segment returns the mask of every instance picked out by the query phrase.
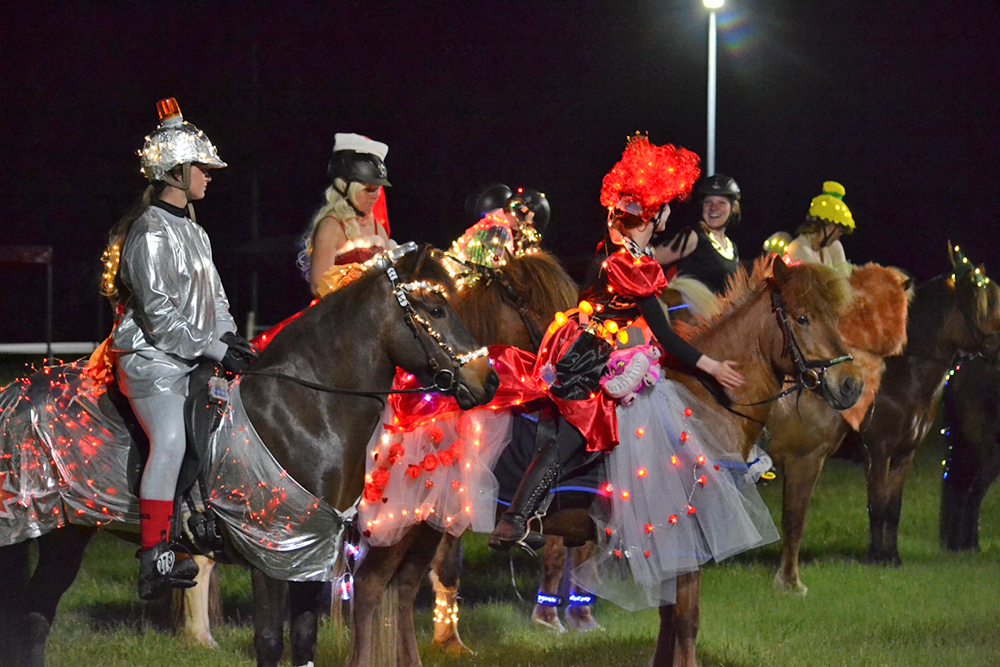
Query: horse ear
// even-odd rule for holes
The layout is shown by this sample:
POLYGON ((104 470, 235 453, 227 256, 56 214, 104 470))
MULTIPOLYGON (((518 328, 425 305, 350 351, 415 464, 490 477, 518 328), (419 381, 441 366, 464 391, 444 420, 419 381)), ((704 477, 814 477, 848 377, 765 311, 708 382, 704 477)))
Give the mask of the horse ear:
POLYGON ((947 245, 949 259, 952 269, 955 269, 955 264, 954 247, 949 238, 948 243, 948 247, 947 245))
POLYGON ((788 273, 788 267, 779 255, 775 254, 772 265, 772 274, 776 282, 780 284, 784 283, 786 281, 788 273))

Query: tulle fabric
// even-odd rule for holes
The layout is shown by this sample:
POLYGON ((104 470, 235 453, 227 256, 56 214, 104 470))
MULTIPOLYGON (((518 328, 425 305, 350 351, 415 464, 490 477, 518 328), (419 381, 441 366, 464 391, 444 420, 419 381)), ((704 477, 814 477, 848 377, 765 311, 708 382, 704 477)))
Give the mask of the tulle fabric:
POLYGON ((572 571, 574 583, 630 611, 676 603, 676 575, 692 572, 711 559, 719 560, 773 541, 779 537, 766 506, 762 502, 740 454, 725 451, 722 445, 739 442, 740 435, 726 430, 717 420, 703 421, 701 416, 709 417, 697 399, 679 384, 665 379, 639 394, 632 405, 617 408, 620 444, 605 457, 611 502, 595 503, 591 512, 597 526, 598 547, 593 558, 572 571))
MULTIPOLYGON (((468 529, 478 532, 490 532, 495 524, 498 484, 492 470, 511 437, 512 415, 509 410, 478 409, 444 416, 407 431, 394 431, 390 428, 378 429, 369 442, 364 494, 358 508, 360 525, 367 541, 374 546, 388 546, 398 541, 406 530, 419 521, 425 521, 437 529, 457 536, 468 529)), ((394 413, 390 404, 384 415, 383 424, 392 424, 394 413)))

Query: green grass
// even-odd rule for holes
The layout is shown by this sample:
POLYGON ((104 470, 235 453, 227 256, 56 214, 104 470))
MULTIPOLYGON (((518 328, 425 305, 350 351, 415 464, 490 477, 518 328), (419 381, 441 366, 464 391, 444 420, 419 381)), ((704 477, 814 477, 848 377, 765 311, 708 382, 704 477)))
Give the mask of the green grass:
MULTIPOLYGON (((810 592, 805 598, 774 590, 770 585, 778 560, 778 544, 704 569, 701 600, 702 620, 698 646, 701 667, 870 665, 905 666, 996 665, 1000 659, 1000 641, 996 637, 1000 562, 1000 494, 991 491, 984 506, 980 553, 956 555, 942 552, 937 545, 940 445, 932 442, 921 451, 907 481, 899 543, 904 565, 896 569, 860 565, 867 543, 864 484, 860 468, 845 461, 830 461, 815 494, 803 548, 802 577, 810 592)), ((135 547, 101 535, 90 549, 80 577, 65 597, 48 647, 50 667, 96 664, 111 666, 198 664, 206 667, 252 665, 251 596, 247 571, 234 567, 222 568, 222 584, 227 623, 212 630, 221 648, 212 650, 184 646, 167 631, 165 605, 140 603, 134 595, 135 547)), ((533 628, 528 621, 538 568, 527 556, 515 557, 518 586, 528 602, 519 601, 511 584, 508 560, 487 550, 482 536, 466 537, 466 561, 460 629, 464 640, 478 655, 454 659, 432 649, 430 594, 422 594, 417 615, 422 656, 425 666, 565 666, 644 665, 651 654, 657 623, 655 610, 630 614, 605 602, 595 604, 595 615, 605 629, 600 632, 558 636, 533 628)), ((346 658, 350 640, 343 626, 327 621, 322 628, 317 664, 342 664, 346 658)), ((779 507, 780 483, 761 489, 770 508, 779 507)))

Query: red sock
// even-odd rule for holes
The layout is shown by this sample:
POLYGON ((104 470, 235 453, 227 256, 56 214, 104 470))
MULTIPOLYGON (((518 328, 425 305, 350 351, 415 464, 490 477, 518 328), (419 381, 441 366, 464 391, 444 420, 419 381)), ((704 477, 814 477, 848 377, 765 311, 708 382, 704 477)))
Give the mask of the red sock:
POLYGON ((140 498, 140 522, 141 544, 143 549, 149 548, 168 538, 170 524, 173 511, 173 501, 165 500, 156 500, 140 498))

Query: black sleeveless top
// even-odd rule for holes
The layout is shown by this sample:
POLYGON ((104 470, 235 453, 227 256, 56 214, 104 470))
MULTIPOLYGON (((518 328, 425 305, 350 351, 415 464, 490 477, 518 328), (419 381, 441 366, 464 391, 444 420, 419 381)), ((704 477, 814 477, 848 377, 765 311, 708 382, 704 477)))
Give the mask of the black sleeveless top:
POLYGON ((727 259, 716 250, 706 232, 700 226, 693 229, 698 241, 693 252, 676 263, 678 276, 686 276, 699 280, 715 293, 720 295, 725 291, 726 281, 730 275, 736 272, 740 265, 738 251, 733 244, 734 255, 733 259, 727 259))

